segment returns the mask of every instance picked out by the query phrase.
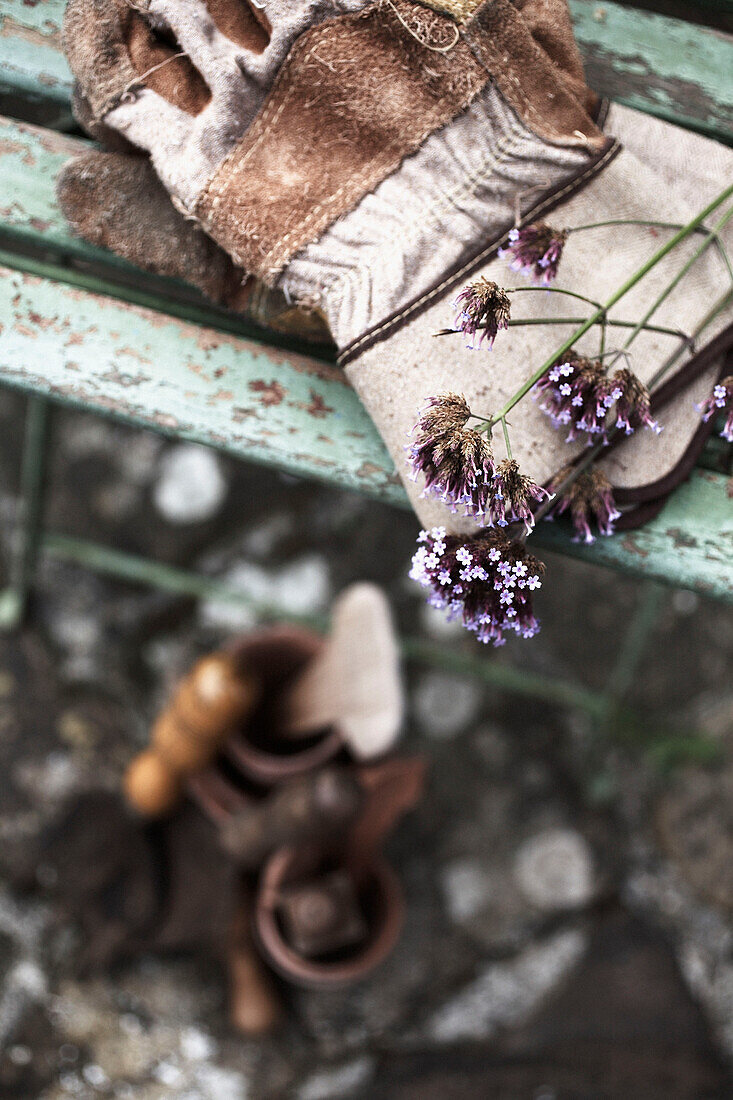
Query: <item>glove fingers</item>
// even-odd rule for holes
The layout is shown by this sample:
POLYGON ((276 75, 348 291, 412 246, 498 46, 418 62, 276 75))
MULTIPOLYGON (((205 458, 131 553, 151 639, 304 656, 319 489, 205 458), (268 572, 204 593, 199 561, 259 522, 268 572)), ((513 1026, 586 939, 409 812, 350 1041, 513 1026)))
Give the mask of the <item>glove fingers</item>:
POLYGON ((213 301, 224 303, 240 285, 243 277, 227 257, 201 229, 176 211, 147 158, 137 155, 108 152, 91 152, 67 163, 57 178, 57 197, 63 213, 77 235, 95 245, 109 249, 133 264, 155 274, 184 279, 196 286, 213 301))
POLYGON ((58 176, 56 187, 60 208, 76 234, 93 245, 109 249, 134 265, 157 275, 181 279, 195 286, 212 301, 244 314, 260 325, 310 341, 323 343, 328 340, 328 333, 321 315, 296 309, 280 292, 271 290, 248 278, 198 226, 177 211, 148 158, 127 152, 91 152, 67 162, 58 176))
MULTIPOLYGON (((148 10, 156 24, 166 28, 174 37, 179 46, 204 79, 214 96, 232 95, 232 83, 241 94, 242 78, 236 61, 242 49, 223 33, 206 3, 201 0, 149 0, 148 10)), ((241 3, 237 0, 237 8, 241 11, 241 3)), ((220 15, 223 4, 219 8, 220 15)))
POLYGON ((185 114, 197 115, 210 100, 210 92, 201 76, 187 58, 178 56, 181 51, 174 41, 168 40, 125 0, 69 0, 65 13, 63 30, 64 48, 74 75, 95 116, 100 119, 125 96, 142 87, 147 88, 185 114))
POLYGON ((109 151, 120 152, 134 154, 138 151, 125 138, 96 117, 90 103, 83 93, 78 83, 75 83, 72 94, 72 110, 75 119, 85 134, 92 138, 109 151))
POLYGON ((582 59, 574 37, 571 19, 566 0, 515 0, 515 6, 519 11, 532 37, 555 66, 561 79, 590 115, 594 116, 598 101, 597 96, 586 85, 582 59))

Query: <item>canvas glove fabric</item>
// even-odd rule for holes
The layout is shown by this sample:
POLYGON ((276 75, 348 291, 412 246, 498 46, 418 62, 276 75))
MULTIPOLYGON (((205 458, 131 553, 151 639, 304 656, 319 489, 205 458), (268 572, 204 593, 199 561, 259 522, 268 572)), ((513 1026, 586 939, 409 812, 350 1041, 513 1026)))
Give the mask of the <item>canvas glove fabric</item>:
MULTIPOLYGON (((494 353, 466 349, 460 337, 432 338, 453 321, 456 289, 479 274, 506 286, 522 282, 497 255, 518 215, 526 222, 550 216, 558 228, 620 218, 650 218, 684 224, 722 185, 731 166, 731 154, 684 134, 674 148, 653 119, 616 111, 616 123, 627 130, 628 150, 605 136, 594 119, 594 96, 586 89, 565 6, 557 1, 387 0, 247 4, 242 0, 146 0, 133 7, 122 0, 70 0, 66 26, 67 51, 96 124, 103 124, 150 153, 156 171, 179 209, 195 217, 238 267, 325 314, 350 376, 403 472, 406 437, 426 399, 446 389, 464 392, 474 412, 494 413, 575 326, 521 327, 500 334, 494 353)), ((658 496, 687 454, 699 426, 693 403, 706 397, 718 366, 709 362, 686 395, 658 416, 667 429, 659 440, 641 432, 606 457, 604 465, 613 484, 632 501, 658 496)), ((614 225, 569 237, 558 284, 602 301, 659 246, 659 232, 614 225)), ((533 401, 526 400, 511 414, 511 447, 524 472, 545 483, 583 444, 567 445, 533 401)), ((711 248, 653 318, 655 322, 691 332, 720 292, 726 270, 711 248)), ((681 246, 621 302, 611 316, 636 320, 698 244, 694 239, 681 246)), ((674 338, 643 333, 634 344, 634 370, 647 379, 675 346, 674 338)), ((515 316, 585 316, 556 295, 517 294, 515 316)), ((423 522, 446 521, 445 506, 426 500, 407 482, 423 522)), ((591 330, 578 349, 593 355, 598 334, 591 330)), ((471 530, 474 522, 448 515, 450 529, 471 530)))

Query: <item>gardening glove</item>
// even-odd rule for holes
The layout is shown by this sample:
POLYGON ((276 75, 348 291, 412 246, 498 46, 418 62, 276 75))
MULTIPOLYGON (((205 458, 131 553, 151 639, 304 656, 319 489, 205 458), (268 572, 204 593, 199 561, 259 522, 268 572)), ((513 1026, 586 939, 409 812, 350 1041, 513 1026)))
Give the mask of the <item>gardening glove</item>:
POLYGON ((210 301, 235 311, 262 326, 315 342, 327 342, 329 338, 324 319, 317 312, 298 309, 281 293, 246 275, 203 231, 200 225, 179 212, 153 169, 151 161, 116 132, 95 119, 91 107, 77 88, 73 97, 74 114, 81 127, 104 147, 104 151, 92 150, 71 159, 62 167, 55 184, 60 208, 76 234, 97 247, 106 247, 137 267, 157 275, 184 280, 198 288, 210 301))
MULTIPOLYGON (((721 184, 697 161, 686 169, 700 174, 700 192, 691 208, 663 176, 603 135, 591 116, 592 97, 585 88, 564 5, 549 2, 515 5, 506 2, 378 0, 369 4, 290 4, 287 20, 276 2, 257 10, 271 38, 259 55, 226 37, 223 19, 248 5, 146 2, 147 18, 111 1, 71 0, 66 44, 77 77, 99 120, 150 152, 157 172, 178 206, 196 218, 238 265, 295 300, 324 311, 354 383, 403 471, 406 437, 425 401, 445 389, 464 392, 474 412, 493 414, 576 325, 516 327, 503 334, 493 357, 463 348, 458 337, 431 337, 451 323, 456 289, 476 275, 507 285, 507 261, 495 259, 520 214, 522 225, 536 222, 551 210, 559 228, 624 218, 685 222, 721 184), (134 55, 130 23, 153 38, 165 30, 188 52, 152 72, 151 56, 134 55), (202 107, 201 78, 211 91, 202 107)), ((641 433, 608 454, 603 465, 615 487, 632 494, 659 495, 659 486, 680 465, 699 424, 692 403, 708 394, 716 365, 711 365, 690 387, 689 401, 672 404, 661 441, 641 433)), ((646 228, 613 226, 569 236, 562 262, 562 286, 602 301, 657 250, 660 235, 646 228)), ((534 402, 524 401, 511 413, 511 446, 522 471, 543 484, 583 448, 581 439, 569 446, 534 402)), ((690 333, 719 293, 726 270, 711 248, 655 314, 654 322, 690 333)), ((698 244, 688 239, 631 291, 610 317, 636 321, 698 244)), ((634 370, 647 380, 677 344, 675 338, 643 331, 634 344, 634 370)), ((515 318, 585 316, 554 295, 516 295, 515 318)), ((417 510, 427 524, 442 519, 453 531, 474 531, 476 521, 455 516, 407 482, 417 510)), ((577 352, 594 355, 597 330, 578 342, 577 352)), ((636 115, 640 148, 647 142, 644 118, 636 115)), ((707 334, 723 330, 722 315, 707 334)))

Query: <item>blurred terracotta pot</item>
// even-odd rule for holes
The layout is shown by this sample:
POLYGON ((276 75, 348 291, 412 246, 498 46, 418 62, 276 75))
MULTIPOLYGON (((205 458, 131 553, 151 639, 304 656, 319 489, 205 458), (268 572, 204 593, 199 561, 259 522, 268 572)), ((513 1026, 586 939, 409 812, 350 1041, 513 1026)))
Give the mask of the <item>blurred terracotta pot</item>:
POLYGON ((322 989, 344 986, 365 977, 393 950, 404 922, 404 903, 401 888, 393 871, 380 855, 372 854, 367 862, 352 863, 350 856, 306 846, 280 849, 268 860, 262 873, 254 911, 255 933, 267 962, 286 980, 304 987, 322 989), (307 952, 296 945, 307 940, 314 949, 307 952), (343 883, 348 883, 352 897, 344 897, 343 883))
POLYGON ((323 646, 323 638, 310 631, 290 625, 279 625, 256 631, 231 643, 226 651, 240 667, 257 679, 261 689, 260 702, 243 726, 233 729, 224 744, 219 759, 210 767, 191 778, 188 790, 206 813, 216 821, 238 811, 251 799, 259 797, 269 787, 322 766, 343 751, 343 744, 337 729, 330 727, 296 739, 278 734, 278 706, 288 685, 323 646))

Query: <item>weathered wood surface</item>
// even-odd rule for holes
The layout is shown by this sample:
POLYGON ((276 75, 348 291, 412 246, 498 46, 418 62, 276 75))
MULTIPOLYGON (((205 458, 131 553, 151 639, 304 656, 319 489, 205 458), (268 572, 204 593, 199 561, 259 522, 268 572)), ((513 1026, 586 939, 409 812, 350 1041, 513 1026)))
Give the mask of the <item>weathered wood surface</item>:
MULTIPOLYGON (((587 64, 590 82, 600 93, 658 115, 691 126, 730 141, 732 136, 733 39, 724 33, 650 13, 635 11, 613 3, 570 0, 576 34, 587 64)), ((46 97, 49 102, 49 124, 60 119, 59 111, 68 99, 72 80, 59 46, 59 32, 65 0, 0 0, 0 90, 20 92, 31 98, 46 97)))
MULTIPOLYGON (((65 282, 81 282, 98 291, 111 293, 125 300, 166 310, 186 318, 247 335, 264 334, 246 318, 214 306, 189 284, 144 273, 108 250, 91 245, 72 233, 56 202, 55 185, 57 174, 66 161, 93 148, 92 142, 0 116, 0 261, 21 269, 37 270, 35 262, 29 264, 27 257, 42 261, 43 273, 65 282)), ((272 337, 276 343, 292 347, 295 339, 272 337)))
MULTIPOLYGON (((0 376, 5 384, 181 437, 209 444, 236 456, 367 493, 394 504, 407 505, 393 465, 362 405, 336 368, 239 337, 9 269, 0 269, 0 376)), ((637 532, 601 540, 590 548, 570 543, 565 526, 546 524, 537 534, 537 543, 620 569, 696 589, 718 597, 733 598, 733 509, 726 497, 724 477, 698 470, 691 481, 674 494, 661 516, 637 532)))
POLYGON ((403 499, 392 464, 365 410, 338 368, 289 352, 105 297, 10 269, 0 269, 0 382, 102 413, 112 414, 139 425, 211 445, 245 459, 263 462, 294 473, 321 478, 398 502, 403 499))

